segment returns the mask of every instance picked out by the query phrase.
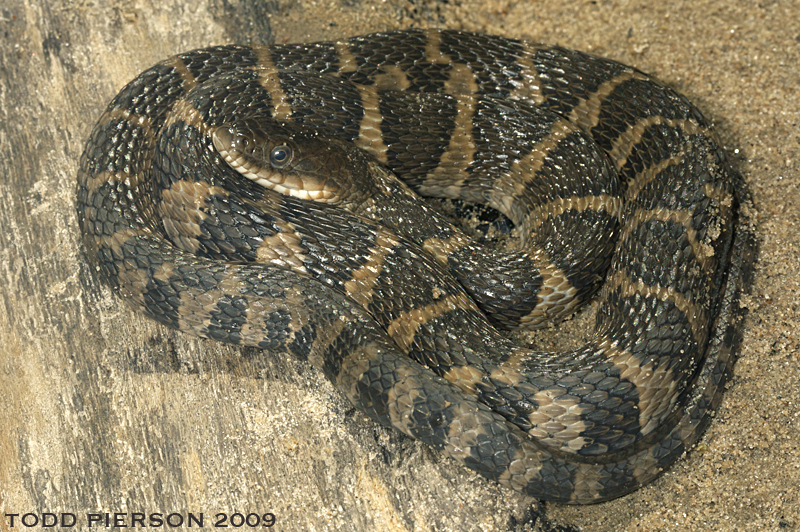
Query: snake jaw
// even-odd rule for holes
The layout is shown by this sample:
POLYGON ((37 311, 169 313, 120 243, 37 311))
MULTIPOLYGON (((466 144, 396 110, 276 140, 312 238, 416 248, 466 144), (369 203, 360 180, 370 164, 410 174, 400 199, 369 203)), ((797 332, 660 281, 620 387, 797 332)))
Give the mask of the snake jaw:
POLYGON ((340 187, 317 168, 315 164, 309 164, 308 158, 298 157, 298 149, 291 146, 289 142, 279 143, 263 138, 251 128, 244 128, 236 126, 221 126, 212 131, 211 136, 214 146, 229 166, 250 180, 265 188, 296 198, 324 203, 336 204, 341 201, 340 187), (282 150, 285 157, 277 161, 274 154, 276 150, 282 150))

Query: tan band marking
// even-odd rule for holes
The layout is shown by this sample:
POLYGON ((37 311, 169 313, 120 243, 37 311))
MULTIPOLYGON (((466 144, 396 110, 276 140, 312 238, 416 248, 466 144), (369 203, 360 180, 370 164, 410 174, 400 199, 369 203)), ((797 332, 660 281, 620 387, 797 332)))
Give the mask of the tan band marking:
MULTIPOLYGON (((380 111, 380 90, 404 90, 411 86, 405 71, 395 65, 384 65, 378 74, 372 76, 373 85, 356 85, 360 94, 362 107, 364 114, 359 127, 359 134, 353 143, 374 156, 385 165, 388 161, 387 155, 388 149, 382 135, 381 126, 383 117, 380 111)), ((358 68, 358 61, 347 43, 343 42, 333 44, 339 58, 339 72, 355 72, 358 68)))
POLYGON ((424 52, 424 57, 428 62, 436 64, 444 64, 446 65, 451 63, 451 58, 447 55, 442 53, 441 48, 441 32, 434 30, 426 30, 424 33, 426 40, 424 52))
POLYGON ((474 302, 463 294, 446 295, 447 296, 423 307, 405 311, 390 322, 387 328, 387 332, 401 350, 405 353, 409 352, 419 327, 454 310, 460 309, 477 312, 474 302))
POLYGON ((378 278, 382 272, 385 259, 399 243, 394 234, 383 227, 379 227, 375 242, 365 264, 351 273, 351 280, 345 282, 344 286, 348 296, 365 309, 372 302, 374 294, 373 290, 378 278))
POLYGON ((577 125, 584 131, 588 132, 599 123, 600 111, 605 100, 614 90, 625 82, 631 79, 648 80, 649 78, 640 73, 630 70, 621 73, 613 78, 602 83, 587 99, 583 100, 574 108, 570 114, 569 121, 577 125))
MULTIPOLYGON (((104 114, 100 119, 96 127, 100 127, 105 125, 114 120, 123 120, 141 129, 144 140, 144 147, 141 149, 147 153, 155 140, 155 133, 152 121, 149 117, 132 113, 124 109, 112 109, 104 114)), ((133 189, 139 186, 142 182, 142 176, 147 168, 139 168, 139 173, 133 173, 121 171, 115 172, 103 171, 96 174, 87 180, 87 187, 90 191, 95 192, 105 183, 124 183, 129 189, 133 189)), ((145 163, 150 163, 146 160, 140 161, 143 167, 145 163)))
POLYGON ((150 232, 144 228, 124 228, 110 235, 100 235, 94 243, 100 248, 105 249, 110 249, 115 256, 121 256, 123 245, 130 240, 134 239, 141 236, 153 236, 150 232))
POLYGON ((711 276, 716 269, 716 259, 713 247, 698 240, 697 232, 692 226, 692 213, 688 211, 682 211, 657 208, 651 210, 641 209, 636 211, 626 223, 620 236, 620 241, 628 237, 638 226, 649 221, 672 222, 683 226, 690 246, 697 261, 707 275, 711 276))
MULTIPOLYGON (((206 182, 199 182, 182 180, 174 182, 162 192, 162 201, 160 208, 164 215, 176 220, 192 222, 198 224, 208 217, 202 210, 207 207, 206 200, 213 195, 228 196, 228 191, 222 187, 211 185, 206 182)), ((200 234, 197 230, 188 234, 200 234)))
POLYGON ((181 310, 179 323, 183 330, 190 330, 203 337, 208 337, 207 331, 212 326, 212 316, 217 309, 220 301, 226 298, 239 296, 245 289, 240 277, 229 273, 223 276, 219 283, 212 290, 206 290, 200 287, 189 287, 180 293, 181 310))
POLYGON ((473 126, 472 120, 477 100, 473 95, 455 95, 457 111, 454 127, 450 134, 449 144, 441 156, 439 165, 425 177, 420 189, 420 194, 457 198, 461 196, 463 183, 467 175, 467 170, 473 161, 475 146, 472 136, 473 126))
MULTIPOLYGON (((388 410, 393 427, 408 435, 412 435, 416 425, 415 416, 421 400, 419 392, 421 385, 418 372, 409 366, 399 366, 393 371, 395 379, 386 395, 388 410)), ((368 370, 364 368, 362 372, 368 370)))
POLYGON ((115 119, 122 119, 142 128, 145 132, 145 135, 151 138, 154 136, 152 120, 146 116, 133 113, 126 109, 117 108, 108 111, 100 118, 96 127, 100 127, 115 119))
MULTIPOLYGON (((345 355, 340 364, 341 372, 334 383, 339 391, 343 392, 352 402, 359 397, 356 386, 362 374, 369 369, 369 361, 372 357, 368 355, 364 357, 364 353, 372 353, 371 346, 358 345, 345 355)), ((352 316, 340 313, 339 318, 323 327, 316 327, 316 335, 309 353, 309 362, 316 367, 324 367, 326 362, 323 357, 345 328, 352 326, 352 316)), ((309 312, 306 308, 306 295, 301 295, 302 290, 294 289, 287 293, 286 307, 290 309, 292 316, 292 324, 294 324, 294 314, 300 312, 309 312)), ((294 327, 295 331, 299 330, 309 322, 313 322, 313 316, 303 314, 301 322, 294 327)))
MULTIPOLYGON (((516 387, 526 378, 520 373, 524 363, 535 354, 528 349, 514 346, 508 346, 512 352, 506 360, 500 364, 493 366, 488 375, 489 380, 504 384, 510 387, 516 387)), ((470 395, 478 395, 478 390, 476 385, 487 377, 486 371, 472 366, 454 366, 442 376, 470 395)), ((533 384, 525 383, 532 388, 533 384)))
POLYGON ((381 126, 383 117, 380 111, 380 99, 378 87, 372 86, 365 86, 359 85, 357 87, 361 97, 361 102, 364 114, 359 125, 359 136, 355 139, 354 144, 371 154, 384 164, 388 164, 388 156, 387 158, 388 147, 385 143, 382 134, 381 126))
POLYGON ((510 80, 515 88, 509 92, 509 99, 530 102, 536 105, 540 105, 544 103, 546 99, 542 92, 541 88, 543 84, 540 79, 538 70, 534 67, 533 60, 534 53, 541 47, 529 44, 521 55, 517 57, 517 62, 520 67, 522 81, 510 80))
POLYGON ((149 280, 148 272, 143 269, 126 267, 120 268, 116 279, 120 286, 120 293, 128 302, 132 301, 139 310, 144 311, 147 303, 144 296, 149 280))
POLYGON ((272 117, 277 120, 289 120, 292 115, 292 107, 288 97, 281 85, 279 75, 279 71, 273 61, 268 47, 259 47, 255 49, 257 54, 259 82, 268 93, 270 97, 273 109, 272 112, 272 117))
MULTIPOLYGON (((484 441, 483 436, 487 428, 494 424, 506 422, 499 416, 473 400, 459 400, 452 403, 448 401, 443 406, 453 418, 459 420, 447 427, 448 435, 444 444, 444 452, 456 459, 463 459, 474 454, 484 441)), ((427 387, 423 381, 428 379, 413 366, 398 366, 394 371, 395 381, 387 394, 387 405, 393 426, 410 436, 418 425, 418 416, 432 413, 424 402, 425 398, 418 393, 427 387)), ((454 391, 444 390, 445 397, 454 391)))
MULTIPOLYGON (((292 339, 294 339, 294 334, 305 327, 314 320, 314 318, 307 307, 307 297, 302 288, 294 287, 286 289, 286 298, 284 303, 280 303, 268 302, 273 306, 281 306, 286 309, 288 309, 291 314, 290 326, 292 331, 292 339)), ((310 353, 316 353, 321 356, 322 352, 319 348, 319 342, 327 346, 338 336, 340 332, 347 324, 347 320, 342 317, 329 327, 325 327, 325 334, 317 329, 317 335, 310 353)), ((253 308, 252 303, 248 308, 253 308)))
POLYGON ((181 100, 176 102, 171 113, 167 116, 163 130, 167 130, 170 126, 179 122, 183 122, 189 126, 194 127, 199 130, 202 135, 206 135, 210 129, 208 125, 205 121, 201 113, 197 110, 192 102, 185 100, 181 100))
MULTIPOLYGON (((346 396, 353 404, 357 404, 362 398, 359 385, 363 376, 371 367, 370 362, 379 356, 381 350, 377 345, 370 344, 354 346, 341 361, 340 366, 341 370, 335 381, 336 388, 346 396)), ((349 324, 343 317, 334 324, 330 335, 326 335, 326 342, 318 342, 324 345, 324 349, 316 347, 318 343, 316 340, 308 361, 315 367, 324 367, 325 363, 322 356, 332 342, 339 334, 343 328, 349 324)), ((392 426, 397 428, 410 435, 408 428, 409 419, 401 420, 402 416, 394 407, 398 399, 393 395, 395 384, 387 394, 390 406, 389 414, 391 419, 392 426)), ((401 371, 406 368, 397 368, 401 371)))
POLYGON ((333 46, 339 59, 338 68, 338 72, 343 73, 349 73, 356 72, 359 67, 358 62, 349 45, 348 42, 336 41, 333 46))
MULTIPOLYGON (((478 81, 474 72, 468 65, 460 64, 454 64, 449 71, 448 79, 444 82, 443 92, 455 96, 473 96, 473 98, 463 100, 459 99, 458 113, 463 109, 474 110, 477 100, 476 96, 479 91, 478 81)), ((471 139, 472 113, 467 117, 469 120, 469 128, 464 129, 470 132, 471 139)))
POLYGON ((700 134, 712 139, 716 139, 715 134, 707 128, 700 126, 693 121, 688 119, 668 119, 661 116, 653 116, 639 120, 635 123, 630 125, 614 142, 609 154, 612 161, 618 171, 625 165, 634 148, 641 140, 646 130, 651 127, 657 125, 665 125, 674 129, 679 129, 690 135, 700 134))
MULTIPOLYGON (((670 360, 664 357, 634 356, 630 351, 619 348, 611 339, 600 337, 597 342, 610 361, 619 372, 619 378, 629 381, 637 387, 637 404, 640 430, 644 436, 656 429, 673 408, 681 390, 677 387, 685 380, 676 377, 670 368, 670 360)), ((691 354, 685 354, 681 356, 691 356, 691 354)))
POLYGON ((164 262, 154 270, 153 279, 166 283, 170 282, 170 280, 174 272, 175 264, 170 262, 164 262))
POLYGON ((640 281, 634 281, 624 272, 620 271, 606 280, 604 290, 605 294, 618 289, 622 297, 629 297, 638 295, 672 303, 679 311, 683 313, 690 325, 695 342, 703 346, 707 337, 707 331, 705 327, 707 320, 704 309, 680 293, 671 288, 657 285, 647 285, 640 281))
POLYGON ((453 63, 450 56, 441 52, 441 32, 427 31, 424 58, 431 63, 450 65, 449 75, 441 93, 453 96, 456 101, 456 117, 454 127, 450 134, 449 144, 440 158, 440 164, 424 179, 420 189, 420 193, 455 198, 459 197, 466 174, 466 169, 472 164, 475 147, 472 137, 473 129, 472 120, 477 103, 478 83, 472 70, 465 64, 453 63))
MULTIPOLYGON (((152 120, 146 116, 133 113, 127 109, 116 108, 108 111, 100 118, 96 127, 101 127, 114 120, 121 119, 141 129, 146 146, 151 145, 155 139, 155 132, 152 120)), ((141 167, 139 173, 120 172, 112 172, 104 171, 97 174, 87 180, 87 187, 91 192, 95 192, 105 183, 124 183, 130 190, 140 186, 142 176, 146 169, 141 167)), ((176 56, 163 61, 164 65, 174 68, 183 81, 184 93, 196 85, 195 77, 190 73, 181 59, 176 56)), ((142 150, 147 153, 148 148, 142 150)))
POLYGON ((144 172, 137 173, 117 172, 102 171, 94 175, 86 180, 86 187, 90 193, 95 194, 103 184, 108 183, 119 184, 123 184, 130 190, 137 188, 142 183, 142 179, 144 172))
POLYGON ((491 427, 501 425, 510 428, 514 436, 512 446, 509 450, 514 456, 507 456, 511 461, 498 478, 498 482, 510 488, 521 491, 542 478, 538 476, 543 454, 524 438, 524 433, 497 414, 488 412, 473 401, 461 401, 456 404, 449 405, 449 415, 458 422, 450 423, 443 450, 450 457, 463 462, 468 462, 486 451, 486 436, 491 434, 491 427))
POLYGON ((729 209, 733 207, 733 195, 729 189, 720 187, 713 183, 708 183, 703 186, 703 193, 709 198, 718 202, 721 208, 729 209))
POLYGON ((461 390, 470 395, 477 395, 479 392, 476 384, 480 382, 486 377, 486 373, 482 369, 467 365, 465 366, 453 366, 441 376, 461 389, 461 390))
POLYGON ((548 461, 550 457, 528 442, 523 442, 516 450, 512 458, 511 462, 506 469, 498 478, 498 483, 520 492, 524 492, 527 487, 534 483, 541 482, 542 475, 541 471, 543 464, 543 460, 548 461))
MULTIPOLYGON (((134 303, 139 310, 145 310, 145 302, 144 295, 148 282, 148 275, 146 269, 139 268, 136 264, 125 260, 116 262, 119 268, 116 279, 120 286, 121 295, 127 300, 134 303)), ((151 233, 144 228, 124 228, 111 235, 101 235, 94 242, 98 249, 110 250, 117 257, 121 257, 124 244, 138 237, 152 237, 151 233)))
POLYGON ((408 77, 406 71, 396 65, 383 65, 379 74, 373 74, 372 79, 374 83, 373 87, 377 90, 392 91, 401 91, 406 90, 411 86, 411 82, 408 77))
MULTIPOLYGON (((543 444, 560 450, 564 452, 575 453, 593 442, 580 434, 593 427, 592 423, 587 421, 585 416, 593 410, 593 406, 581 402, 580 398, 567 394, 567 390, 556 385, 538 391, 521 371, 524 364, 537 355, 526 349, 518 348, 509 358, 491 371, 489 378, 491 382, 502 383, 510 387, 517 387, 524 381, 525 389, 536 392, 528 397, 538 407, 527 417, 532 426, 527 432, 531 436, 541 440, 543 444)), ((472 393, 476 393, 474 385, 472 393)))
MULTIPOLYGON (((566 452, 575 453, 591 442, 580 434, 594 425, 584 420, 585 414, 591 411, 592 407, 581 403, 580 398, 566 394, 567 390, 558 386, 552 386, 534 393, 530 398, 537 407, 528 417, 532 427, 526 432, 531 436, 541 440, 543 444, 566 452)), ((515 387, 524 381, 526 389, 536 389, 519 370, 525 361, 536 354, 524 349, 518 349, 507 360, 493 369, 488 376, 489 381, 515 387)), ((478 392, 476 384, 486 379, 485 373, 473 367, 457 367, 450 370, 444 376, 448 381, 452 382, 468 393, 476 396, 478 392)))
POLYGON ((660 173, 669 167, 680 163, 685 160, 685 154, 680 153, 659 161, 655 166, 645 169, 628 182, 628 186, 625 195, 627 201, 635 199, 644 187, 655 180, 660 173))
POLYGON ((200 244, 196 237, 200 236, 203 232, 200 227, 201 223, 211 217, 205 212, 208 208, 206 200, 213 195, 227 197, 228 193, 224 188, 210 185, 205 182, 195 182, 182 180, 172 183, 168 189, 162 190, 162 200, 157 206, 164 228, 174 245, 190 253, 196 253, 200 248, 200 244))
MULTIPOLYGON (((655 456, 655 453, 663 453, 661 446, 657 445, 639 453, 635 456, 635 460, 628 460, 628 464, 632 464, 632 475, 642 484, 653 479, 654 471, 662 471, 664 468, 663 463, 659 468, 659 464, 664 459, 660 456, 655 456)), ((697 429, 697 423, 688 422, 685 417, 676 427, 680 432, 679 437, 681 442, 687 442, 690 434, 696 433, 697 429)))
POLYGON ((193 287, 180 293, 180 308, 181 308, 179 325, 185 330, 199 332, 203 330, 207 330, 210 324, 210 319, 209 315, 216 305, 216 300, 212 301, 219 292, 216 288, 208 291, 200 291, 193 287))
POLYGON ((424 241, 422 247, 438 263, 443 266, 449 266, 449 257, 463 248, 472 244, 471 239, 459 231, 447 239, 434 238, 429 238, 424 241))
POLYGON ((568 211, 574 211, 580 213, 587 211, 599 212, 604 211, 619 219, 622 215, 623 203, 622 198, 605 194, 596 196, 574 196, 566 198, 559 198, 533 209, 525 219, 522 225, 522 234, 526 235, 537 231, 546 220, 556 217, 568 211))
POLYGON ((578 503, 584 503, 590 500, 596 500, 599 493, 602 493, 606 486, 603 482, 608 482, 604 473, 604 464, 588 464, 578 463, 574 475, 577 481, 574 485, 573 491, 570 495, 570 501, 578 503))
POLYGON ((529 247, 529 256, 542 277, 543 283, 537 295, 538 302, 532 311, 520 318, 518 329, 523 330, 529 330, 541 327, 547 323, 568 317, 572 314, 582 302, 577 301, 575 288, 569 280, 565 272, 556 266, 548 259, 545 251, 539 248, 529 247))
POLYGON ((580 433, 592 427, 592 423, 583 420, 583 414, 589 410, 590 406, 582 404, 579 397, 567 394, 567 390, 557 385, 553 385, 534 394, 533 399, 538 408, 527 417, 533 427, 527 431, 529 435, 540 440, 545 445, 567 452, 576 452, 592 441, 580 436, 580 433))
POLYGON ((511 351, 507 358, 490 373, 490 378, 514 387, 522 382, 521 373, 522 369, 531 358, 537 355, 529 349, 515 346, 509 346, 511 351))
POLYGON ((522 208, 516 198, 524 196, 528 184, 536 178, 550 152, 567 136, 578 131, 574 126, 565 120, 561 119, 552 124, 550 133, 533 147, 530 153, 515 163, 508 172, 494 182, 489 198, 488 204, 508 216, 521 230, 525 235, 529 232, 523 226, 523 217, 527 210, 522 208))
POLYGON ((273 264, 282 267, 288 267, 296 272, 305 275, 309 274, 304 264, 309 258, 305 255, 309 252, 302 244, 301 238, 298 234, 294 225, 287 221, 277 221, 273 223, 280 231, 270 237, 264 238, 262 243, 256 251, 257 262, 273 264))
POLYGON ((473 136, 473 117, 478 101, 475 95, 479 89, 473 72, 468 66, 457 64, 452 67, 448 80, 445 82, 443 92, 452 95, 456 101, 456 115, 454 127, 450 134, 449 144, 441 156, 439 165, 425 178, 420 191, 424 194, 427 188, 433 190, 440 190, 448 197, 458 197, 467 174, 466 171, 473 162, 475 147, 473 136))
POLYGON ((184 92, 187 92, 196 86, 197 82, 195 77, 188 69, 183 60, 176 56, 174 56, 162 62, 166 66, 172 67, 180 77, 183 83, 184 92))

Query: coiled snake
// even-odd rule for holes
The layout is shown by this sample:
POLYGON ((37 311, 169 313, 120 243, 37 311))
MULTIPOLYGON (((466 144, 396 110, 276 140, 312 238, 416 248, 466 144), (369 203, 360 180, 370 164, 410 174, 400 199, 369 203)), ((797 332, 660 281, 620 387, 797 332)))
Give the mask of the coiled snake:
POLYGON ((720 397, 732 359, 738 297, 751 251, 739 203, 744 191, 708 121, 685 98, 633 68, 578 52, 497 37, 448 31, 407 31, 357 37, 343 42, 266 47, 224 46, 180 54, 143 72, 114 98, 90 135, 79 169, 76 205, 88 255, 102 277, 135 308, 166 325, 204 337, 294 354, 316 365, 352 403, 371 418, 426 443, 501 484, 542 499, 586 504, 618 497, 653 479, 698 439, 720 397), (483 203, 506 214, 521 234, 519 247, 509 253, 478 247, 410 192, 483 203), (526 328, 566 316, 596 291, 604 277, 594 335, 586 345, 569 353, 534 353, 511 344, 495 327, 526 328))

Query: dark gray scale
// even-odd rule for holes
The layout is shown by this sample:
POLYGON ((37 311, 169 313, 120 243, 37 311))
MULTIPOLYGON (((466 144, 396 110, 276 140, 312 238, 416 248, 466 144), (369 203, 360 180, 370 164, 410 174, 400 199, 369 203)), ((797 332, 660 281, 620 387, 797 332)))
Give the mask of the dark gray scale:
POLYGON ((278 45, 271 47, 269 56, 275 67, 282 71, 289 72, 302 70, 321 73, 338 72, 338 55, 333 44, 324 42, 307 45, 301 44, 278 45))
POLYGON ((348 44, 355 56, 358 66, 356 73, 344 73, 343 76, 355 83, 366 85, 372 85, 376 76, 385 73, 384 66, 397 67, 404 73, 410 84, 409 91, 415 93, 437 93, 441 91, 449 77, 449 72, 452 66, 448 64, 432 64, 431 59, 425 57, 426 34, 421 31, 382 33, 380 39, 371 39, 365 36, 349 39, 348 44))
MULTIPOLYGON (((491 479, 532 496, 571 503, 595 502, 620 496, 653 479, 697 441, 721 395, 733 359, 739 298, 753 254, 752 236, 737 209, 744 190, 700 113, 679 94, 620 64, 559 48, 533 47, 519 41, 458 32, 412 31, 365 36, 340 44, 285 45, 265 50, 232 46, 189 52, 149 69, 122 89, 92 132, 81 161, 77 190, 78 216, 88 257, 99 274, 138 310, 165 325, 215 340, 293 354, 320 369, 354 405, 374 420, 423 441, 491 479), (272 124, 278 103, 260 78, 261 68, 279 69, 280 87, 291 106, 290 138, 298 142, 331 135, 334 143, 355 140, 365 115, 360 91, 388 72, 402 73, 412 86, 406 94, 380 87, 377 99, 389 166, 424 188, 430 174, 439 171, 456 124, 470 123, 475 150, 463 181, 463 197, 491 202, 496 190, 484 175, 505 172, 546 138, 555 121, 567 118, 593 95, 599 97, 599 120, 590 133, 606 151, 616 146, 629 126, 645 119, 650 123, 618 161, 631 194, 621 226, 602 210, 572 208, 545 216, 533 239, 585 298, 609 261, 612 285, 603 290, 593 340, 571 353, 530 353, 509 344, 467 300, 461 284, 418 246, 427 238, 450 238, 453 230, 413 222, 430 208, 412 208, 405 187, 391 181, 354 188, 395 198, 399 207, 377 200, 365 203, 391 230, 353 213, 264 189, 225 162, 211 140, 214 130, 240 118, 272 124), (462 121, 456 96, 439 93, 455 70, 468 66, 478 87, 476 113, 462 121), (258 262, 258 250, 282 241, 289 238, 296 263, 258 262), (540 82, 541 109, 513 98, 521 82, 532 77, 540 82), (624 237, 607 248, 589 242, 603 228, 624 237), (365 309, 347 297, 355 283, 358 287, 365 309), (199 197, 197 211, 179 213, 199 197), (158 218, 171 209, 176 221, 158 218), (347 63, 337 52, 347 49, 347 63), (377 247, 389 239, 391 249, 377 247)), ((525 183, 506 213, 518 222, 549 202, 593 196, 620 196, 607 155, 577 131, 554 143, 542 161, 541 181, 525 183), (569 176, 574 172, 604 177, 602 182, 569 176)), ((451 271, 474 292, 487 295, 501 285, 513 287, 499 298, 524 304, 516 312, 487 298, 482 304, 516 320, 542 285, 534 270, 497 265, 495 281, 474 269, 467 255, 483 253, 467 247, 451 271), (505 281, 510 270, 522 272, 523 281, 505 281)), ((372 164, 342 148, 356 170, 372 164)))
MULTIPOLYGON (((475 145, 473 158, 468 168, 460 197, 468 201, 479 197, 484 203, 488 201, 494 181, 500 176, 507 175, 512 172, 516 163, 530 154, 537 145, 550 134, 553 125, 560 117, 520 101, 511 103, 493 98, 480 98, 477 102, 473 120, 472 138, 475 145)), ((526 195, 515 201, 511 212, 505 213, 514 220, 520 221, 525 213, 521 206, 542 205, 554 196, 537 195, 531 196, 526 195)), ((526 176, 529 184, 546 182, 548 177, 538 176, 526 176)), ((604 182, 612 186, 614 178, 612 174, 605 180, 601 177, 597 179, 598 187, 602 187, 604 182)), ((567 189, 575 183, 565 184, 567 189)), ((581 181, 578 176, 574 181, 581 181)))
POLYGON ((585 53, 554 46, 538 48, 532 52, 531 61, 541 84, 540 89, 545 101, 540 105, 544 108, 566 118, 575 107, 597 91, 601 85, 625 72, 636 70, 611 60, 594 57, 585 53))
POLYGON ((191 105, 201 116, 204 124, 212 127, 221 125, 228 122, 233 114, 246 118, 256 119, 261 118, 265 119, 271 117, 275 102, 272 101, 272 95, 262 86, 258 70, 243 70, 232 73, 221 73, 216 75, 193 88, 187 93, 183 100, 191 105))
POLYGON ((646 286, 657 286, 674 289, 680 294, 691 294, 694 303, 704 310, 706 302, 713 298, 712 279, 703 271, 687 237, 685 226, 671 221, 660 221, 654 220, 641 223, 621 242, 621 250, 618 256, 619 268, 630 276, 632 282, 642 281, 646 286), (650 239, 663 242, 664 253, 656 256, 642 244, 650 239))
MULTIPOLYGON (((109 278, 115 287, 120 289, 125 296, 134 298, 136 308, 162 324, 174 328, 178 328, 183 318, 181 314, 181 294, 189 284, 202 282, 201 278, 190 275, 178 275, 170 279, 157 278, 155 274, 162 266, 171 264, 171 255, 160 253, 159 246, 154 246, 152 237, 138 236, 127 239, 112 256, 104 257, 109 278), (147 280, 144 286, 132 285, 124 281, 138 272, 144 273, 147 280)), ((216 282, 204 284, 203 289, 214 289, 216 282)))
MULTIPOLYGON (((538 174, 529 178, 525 185, 524 199, 534 205, 544 205, 555 200, 576 197, 585 197, 606 195, 619 198, 620 191, 616 174, 606 155, 602 153, 587 135, 577 130, 565 136, 554 148, 549 151, 538 174)), ((549 128, 542 137, 531 141, 532 149, 549 133, 549 128)), ((552 116, 552 114, 539 112, 536 117, 552 116)), ((548 122, 554 120, 548 117, 548 122)))
POLYGON ((153 129, 133 122, 126 117, 111 115, 108 120, 96 125, 93 134, 97 138, 98 150, 91 158, 85 157, 81 164, 93 166, 90 170, 98 174, 102 172, 121 173, 132 175, 138 175, 147 170, 149 166, 149 161, 138 159, 135 154, 152 149, 153 137, 154 133, 153 129))
POLYGON ((123 88, 108 106, 107 111, 115 109, 128 111, 139 116, 145 116, 151 119, 156 119, 162 116, 172 105, 176 96, 184 90, 184 79, 173 65, 165 63, 150 68, 123 88), (157 86, 158 90, 151 90, 157 86))
POLYGON ((469 66, 477 80, 480 94, 500 98, 507 97, 515 87, 512 81, 520 80, 522 67, 517 59, 524 54, 525 46, 521 41, 510 39, 500 39, 490 36, 475 34, 466 34, 455 31, 442 31, 441 37, 440 51, 447 56, 455 63, 465 64, 469 66))
POLYGON ((326 134, 347 142, 352 142, 358 137, 360 125, 364 112, 360 94, 355 85, 332 76, 321 76, 317 74, 287 72, 280 75, 281 87, 287 96, 292 107, 292 120, 309 128, 313 127, 326 134))
POLYGON ((635 198, 631 198, 631 209, 665 209, 692 212, 692 218, 696 220, 694 228, 702 233, 709 226, 709 222, 715 211, 707 208, 710 200, 704 190, 704 185, 711 185, 723 192, 730 192, 730 184, 719 175, 719 167, 724 161, 716 159, 716 150, 708 147, 705 142, 700 144, 686 142, 682 144, 683 150, 694 156, 689 160, 683 159, 667 167, 653 180, 641 187, 635 198))
POLYGON ((609 267, 613 254, 613 246, 618 236, 619 220, 605 211, 586 211, 580 212, 569 210, 561 214, 550 217, 541 224, 536 233, 537 244, 544 250, 552 263, 566 274, 567 278, 576 291, 575 298, 579 301, 586 301, 594 294, 601 284, 609 267))
MULTIPOLYGON (((191 75, 195 83, 203 83, 213 77, 237 71, 253 69, 258 63, 259 59, 255 51, 250 46, 227 45, 197 50, 175 56, 191 75)), ((159 91, 159 95, 165 98, 169 98, 171 94, 159 91)), ((170 65, 169 61, 164 64, 170 65)))
MULTIPOLYGON (((198 207, 201 214, 198 224, 199 235, 192 231, 183 236, 191 239, 196 244, 189 251, 219 260, 252 261, 256 259, 256 253, 264 238, 273 237, 278 230, 275 225, 278 220, 277 212, 264 209, 256 209, 252 203, 260 201, 263 191, 246 183, 237 175, 222 176, 228 173, 227 165, 214 153, 210 140, 195 127, 179 122, 166 128, 160 135, 158 147, 155 151, 151 171, 154 181, 161 184, 158 194, 154 194, 160 201, 159 205, 164 219, 170 207, 163 192, 178 182, 200 183, 229 188, 232 181, 237 193, 213 193, 206 196, 198 207), (209 170, 224 167, 226 172, 209 170)), ((181 238, 171 238, 176 245, 183 247, 181 238)))
POLYGON ((301 245, 309 251, 303 265, 312 277, 341 292, 345 292, 344 283, 351 279, 353 271, 358 270, 368 262, 373 250, 376 246, 375 239, 377 232, 374 224, 345 212, 335 211, 324 205, 315 206, 313 210, 308 209, 307 202, 287 197, 282 200, 281 213, 284 219, 294 225, 296 233, 301 239, 301 245))
POLYGON ((713 143, 708 137, 688 134, 679 128, 672 127, 666 124, 656 124, 645 128, 638 143, 634 147, 624 164, 619 170, 619 174, 623 182, 623 186, 627 189, 629 181, 644 171, 655 167, 660 163, 680 154, 687 146, 691 149, 697 149, 691 147, 707 144, 710 149, 713 143))
POLYGON ((79 200, 94 207, 92 218, 96 224, 103 223, 104 227, 97 227, 96 234, 110 234, 130 226, 131 220, 140 217, 149 229, 158 231, 158 225, 154 220, 154 205, 153 198, 156 190, 154 182, 135 180, 131 181, 125 177, 141 175, 149 170, 150 163, 134 156, 142 150, 146 152, 151 151, 153 142, 150 130, 122 118, 113 118, 98 124, 92 133, 97 140, 98 149, 93 153, 85 153, 81 160, 81 169, 99 179, 106 179, 105 183, 99 185, 100 192, 90 198, 92 192, 86 188, 88 184, 79 185, 78 194, 79 200), (142 197, 134 200, 134 193, 141 193, 142 197))
POLYGON ((603 101, 597 126, 592 129, 591 134, 603 149, 610 150, 615 139, 631 125, 642 119, 653 117, 669 119, 684 119, 691 120, 701 127, 709 127, 710 125, 703 115, 682 96, 670 89, 651 80, 632 78, 624 81, 611 92, 603 101))
POLYGON ((155 180, 161 189, 168 189, 174 182, 185 181, 195 182, 203 180, 202 170, 198 169, 197 164, 203 157, 204 152, 208 145, 206 138, 196 127, 188 125, 182 121, 164 127, 159 136, 154 155, 151 170, 154 174, 155 180), (187 152, 182 151, 184 147, 190 147, 187 152))
POLYGON ((380 100, 381 126, 382 139, 388 149, 386 153, 387 167, 412 188, 417 189, 424 181, 426 176, 439 167, 441 158, 448 146, 451 133, 455 127, 457 112, 457 103, 454 97, 444 94, 426 94, 420 95, 395 91, 391 92, 382 92, 380 100), (437 120, 430 120, 434 115, 437 120))

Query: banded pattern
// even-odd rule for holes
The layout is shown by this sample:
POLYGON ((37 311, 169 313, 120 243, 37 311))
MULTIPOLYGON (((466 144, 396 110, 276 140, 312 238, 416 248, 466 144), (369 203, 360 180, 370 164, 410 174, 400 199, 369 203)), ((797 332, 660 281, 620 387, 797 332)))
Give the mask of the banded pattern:
POLYGON ((685 98, 633 68, 578 52, 503 38, 449 31, 408 31, 356 37, 344 42, 262 47, 224 46, 181 54, 148 69, 119 92, 94 128, 81 161, 77 190, 78 214, 89 259, 134 308, 168 326, 200 336, 300 356, 322 370, 351 402, 373 419, 427 443, 488 478, 538 498, 575 503, 597 502, 622 495, 655 478, 698 439, 718 401, 733 359, 739 297, 752 256, 752 237, 739 205, 747 194, 708 122, 685 98), (507 215, 521 234, 518 250, 507 252, 481 248, 418 199, 413 192, 483 203, 507 215), (570 353, 537 353, 511 344, 495 327, 527 328, 567 316, 596 292, 603 279, 595 334, 588 344, 570 353))

